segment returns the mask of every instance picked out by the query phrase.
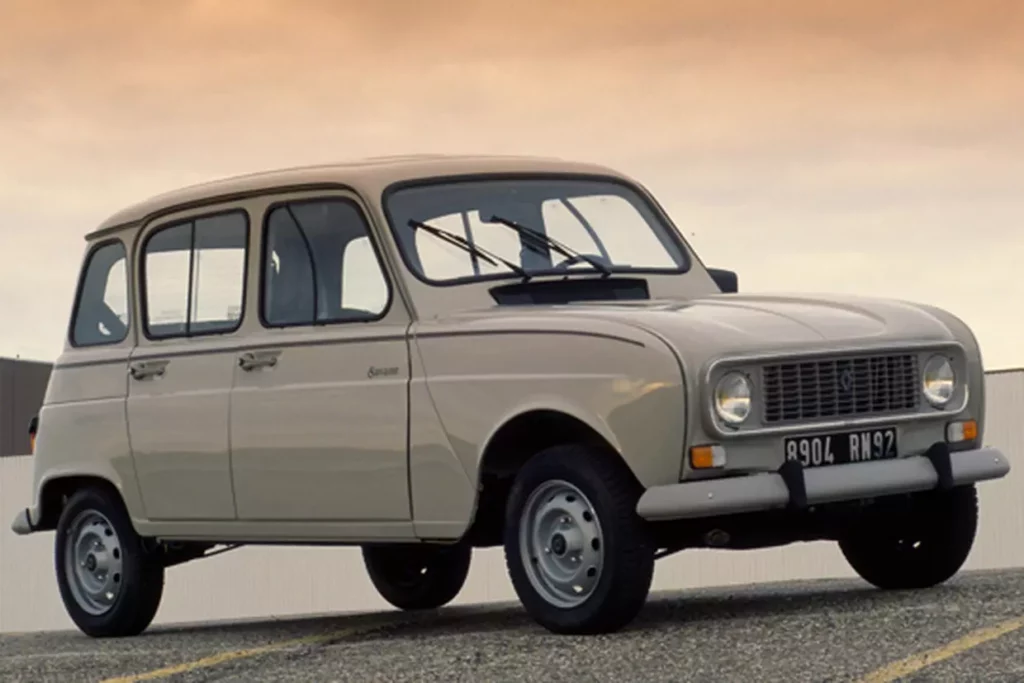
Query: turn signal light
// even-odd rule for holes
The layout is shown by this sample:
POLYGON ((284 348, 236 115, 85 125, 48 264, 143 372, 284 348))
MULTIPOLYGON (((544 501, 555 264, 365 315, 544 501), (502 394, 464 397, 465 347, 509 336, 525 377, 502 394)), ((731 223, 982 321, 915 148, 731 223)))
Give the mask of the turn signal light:
POLYGON ((952 443, 956 443, 975 440, 978 435, 978 428, 976 420, 969 420, 967 421, 950 423, 947 425, 946 434, 947 442, 952 443))
POLYGON ((704 445, 691 448, 690 455, 690 460, 691 464, 694 469, 708 469, 725 467, 726 461, 726 455, 724 447, 717 445, 704 445))

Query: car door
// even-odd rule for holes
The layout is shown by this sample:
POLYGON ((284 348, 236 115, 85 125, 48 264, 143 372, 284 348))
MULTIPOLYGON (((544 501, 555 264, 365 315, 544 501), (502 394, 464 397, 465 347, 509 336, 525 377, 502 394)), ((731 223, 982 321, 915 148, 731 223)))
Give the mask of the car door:
POLYGON ((147 226, 139 241, 137 277, 140 329, 139 343, 130 360, 127 408, 131 446, 147 516, 152 520, 226 520, 235 518, 228 436, 230 400, 238 342, 236 335, 243 318, 250 217, 241 205, 223 205, 214 209, 178 214, 147 226))
POLYGON ((354 195, 339 193, 302 193, 268 199, 261 225, 260 279, 249 301, 259 311, 261 324, 237 357, 231 407, 232 472, 239 519, 346 523, 352 535, 390 533, 381 529, 400 522, 411 529, 407 448, 409 354, 407 338, 410 316, 392 285, 363 208, 354 195))

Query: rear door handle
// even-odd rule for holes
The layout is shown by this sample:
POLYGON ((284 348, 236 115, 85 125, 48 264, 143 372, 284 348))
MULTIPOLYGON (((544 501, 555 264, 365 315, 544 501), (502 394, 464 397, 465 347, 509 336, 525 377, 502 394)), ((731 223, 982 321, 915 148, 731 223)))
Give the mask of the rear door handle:
POLYGON ((272 368, 277 364, 280 351, 261 351, 257 352, 246 352, 241 354, 238 359, 238 363, 240 368, 246 371, 250 371, 262 368, 272 368))
POLYGON ((143 380, 151 378, 157 378, 163 376, 169 361, 165 360, 148 360, 146 361, 139 361, 131 363, 130 368, 130 373, 133 378, 137 380, 143 380))

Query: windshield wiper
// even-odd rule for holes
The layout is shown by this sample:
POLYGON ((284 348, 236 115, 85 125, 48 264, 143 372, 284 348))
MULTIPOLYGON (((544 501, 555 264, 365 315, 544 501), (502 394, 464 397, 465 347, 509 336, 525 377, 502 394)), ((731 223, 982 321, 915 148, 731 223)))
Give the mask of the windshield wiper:
POLYGON ((532 276, 519 266, 483 248, 469 242, 464 238, 456 234, 448 232, 414 219, 410 219, 407 224, 414 229, 420 229, 440 239, 482 259, 494 266, 504 265, 522 278, 528 279, 532 276))
MULTIPOLYGON (((593 258, 575 251, 545 234, 506 218, 496 215, 491 215, 489 219, 485 219, 484 222, 501 224, 534 241, 534 244, 541 244, 569 259, 576 261, 584 261, 606 276, 611 275, 612 271, 608 266, 593 258)), ((537 250, 528 245, 526 246, 536 252, 537 250)))

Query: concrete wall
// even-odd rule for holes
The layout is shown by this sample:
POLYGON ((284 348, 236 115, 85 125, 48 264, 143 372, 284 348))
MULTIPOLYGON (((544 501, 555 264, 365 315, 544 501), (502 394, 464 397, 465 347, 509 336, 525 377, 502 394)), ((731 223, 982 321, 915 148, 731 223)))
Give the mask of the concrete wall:
POLYGON ((48 363, 11 359, 0 359, 0 457, 16 455, 30 452, 30 442, 28 434, 29 421, 36 415, 43 401, 52 366, 48 363))
MULTIPOLYGON (((164 600, 155 622, 160 623, 386 609, 366 577, 358 550, 347 548, 261 548, 253 546, 169 570, 164 600)), ((31 484, 31 458, 0 458, 0 632, 72 628, 59 599, 52 568, 52 533, 17 538, 8 530, 11 517, 27 501, 31 484)), ((1024 567, 1024 372, 991 374, 988 383, 988 424, 985 442, 1005 450, 1014 468, 1005 479, 981 486, 981 527, 968 569, 1024 567)), ((736 552, 704 550, 688 551, 661 561, 657 567, 654 590, 783 580, 854 576, 833 544, 814 543, 757 551, 736 552)), ((499 548, 477 552, 470 578, 457 603, 514 600, 499 548)))

